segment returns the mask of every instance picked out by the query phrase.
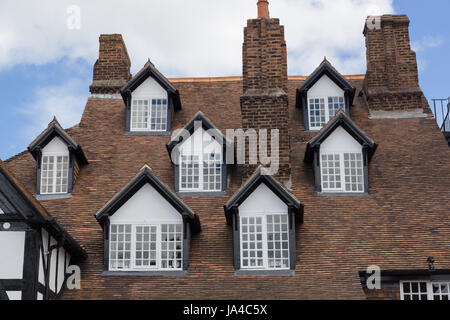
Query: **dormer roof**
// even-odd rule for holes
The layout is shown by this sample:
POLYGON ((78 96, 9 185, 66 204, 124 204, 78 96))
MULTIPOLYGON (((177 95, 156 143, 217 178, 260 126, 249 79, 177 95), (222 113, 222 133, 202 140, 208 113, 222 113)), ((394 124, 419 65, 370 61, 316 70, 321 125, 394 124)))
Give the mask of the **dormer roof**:
POLYGON ((154 65, 149 59, 145 64, 141 70, 121 89, 121 94, 125 102, 129 97, 131 93, 138 87, 149 77, 154 78, 168 93, 173 98, 174 108, 175 111, 181 110, 181 103, 178 90, 173 86, 170 82, 154 65))
MULTIPOLYGON (((217 127, 199 110, 190 121, 182 128, 184 132, 188 131, 191 136, 197 128, 195 123, 201 123, 203 130, 211 132, 215 138, 219 138, 221 140, 224 147, 228 146, 231 144, 217 127)), ((172 151, 177 145, 184 143, 183 131, 180 131, 178 134, 171 138, 169 142, 166 146, 170 156, 172 151)))
POLYGON ((264 167, 260 166, 247 181, 228 201, 224 206, 225 215, 228 225, 232 225, 232 216, 234 208, 238 208, 255 190, 262 182, 277 196, 287 205, 293 209, 298 223, 303 223, 303 206, 295 196, 291 193, 280 183, 276 179, 269 175, 264 167))
POLYGON ((334 132, 338 127, 342 127, 344 129, 359 143, 368 149, 369 162, 377 148, 377 144, 362 131, 347 115, 341 107, 334 117, 321 129, 317 135, 308 142, 305 155, 304 161, 308 163, 312 162, 314 158, 314 150, 334 132))
POLYGON ((163 183, 156 177, 151 169, 148 165, 145 165, 132 180, 121 190, 102 208, 95 214, 96 219, 103 225, 105 218, 111 216, 124 204, 138 191, 146 184, 149 184, 184 217, 188 218, 192 229, 193 233, 201 232, 200 221, 197 215, 180 199, 172 192, 168 186, 163 183))
POLYGON ((344 91, 344 94, 348 96, 350 104, 352 103, 354 98, 355 92, 355 88, 350 85, 345 79, 332 65, 325 57, 321 63, 312 73, 305 81, 304 83, 297 91, 296 107, 299 108, 303 107, 303 101, 302 97, 307 95, 308 90, 323 76, 325 75, 329 77, 334 83, 344 91))
POLYGON ((66 132, 59 123, 55 116, 54 119, 50 122, 48 126, 28 147, 29 152, 32 154, 35 159, 37 159, 39 155, 39 151, 41 150, 50 142, 56 137, 62 139, 69 149, 73 151, 80 165, 88 164, 88 161, 82 149, 66 132))

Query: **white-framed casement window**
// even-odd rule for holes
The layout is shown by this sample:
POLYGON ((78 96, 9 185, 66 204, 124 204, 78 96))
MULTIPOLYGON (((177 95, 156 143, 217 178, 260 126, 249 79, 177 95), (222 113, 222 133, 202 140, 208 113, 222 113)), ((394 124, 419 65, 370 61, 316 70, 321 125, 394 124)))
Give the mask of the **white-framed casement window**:
POLYGON ((266 214, 256 215, 244 216, 240 217, 240 243, 241 269, 266 270, 282 270, 289 269, 290 264, 289 259, 289 235, 288 214, 266 214))
POLYGON ((337 96, 335 97, 320 97, 308 98, 308 104, 309 124, 310 130, 319 130, 332 118, 333 118, 339 109, 340 108, 345 108, 344 96, 337 96))
POLYGON ((133 97, 131 105, 131 126, 130 124, 131 131, 145 131, 160 132, 167 131, 168 107, 168 100, 165 98, 152 99, 148 98, 133 97))
POLYGON ((203 191, 208 192, 217 192, 222 190, 222 160, 221 153, 212 152, 202 154, 202 156, 198 155, 180 155, 180 182, 179 189, 180 191, 189 192, 203 191))
POLYGON ((41 161, 41 175, 40 194, 60 194, 68 192, 68 183, 69 161, 69 156, 68 152, 66 153, 43 153, 41 161))
POLYGON ((322 153, 321 151, 320 158, 321 182, 322 192, 335 192, 360 193, 364 192, 364 178, 363 157, 362 152, 332 152, 322 153))
POLYGON ((400 281, 400 290, 401 300, 450 300, 450 282, 430 281, 400 281))
POLYGON ((164 270, 171 271, 182 270, 183 248, 183 229, 182 224, 167 223, 153 224, 110 224, 110 231, 109 256, 109 271, 141 271, 164 270))

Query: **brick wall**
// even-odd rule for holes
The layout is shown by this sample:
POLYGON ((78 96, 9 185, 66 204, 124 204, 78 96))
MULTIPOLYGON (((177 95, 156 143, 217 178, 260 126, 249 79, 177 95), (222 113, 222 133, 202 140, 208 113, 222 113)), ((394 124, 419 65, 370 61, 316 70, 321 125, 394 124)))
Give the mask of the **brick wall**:
MULTIPOLYGON (((290 177, 290 148, 288 132, 288 110, 287 83, 287 62, 286 45, 284 35, 284 27, 279 25, 279 19, 263 19, 248 20, 247 26, 244 30, 243 59, 243 94, 241 100, 242 123, 244 130, 255 129, 258 133, 258 129, 267 129, 269 137, 272 129, 278 129, 280 139, 279 150, 279 170, 276 177, 282 181, 288 181, 290 177)), ((243 179, 248 178, 257 167, 247 163, 244 167, 243 179)), ((275 151, 268 142, 269 154, 275 151)), ((250 149, 246 143, 246 155, 250 149)))
POLYGON ((419 109, 423 108, 422 99, 422 92, 419 87, 417 63, 415 52, 411 50, 409 32, 409 18, 405 15, 384 15, 375 19, 380 19, 380 25, 367 23, 364 29, 364 33, 366 40, 367 74, 364 88, 369 101, 369 106, 371 110, 376 110, 397 111, 419 109))
POLYGON ((90 92, 94 94, 108 94, 119 93, 121 88, 131 79, 130 69, 131 63, 125 44, 121 35, 119 34, 113 34, 109 35, 101 35, 99 40, 100 44, 99 49, 99 57, 94 66, 93 82, 90 88, 90 92))

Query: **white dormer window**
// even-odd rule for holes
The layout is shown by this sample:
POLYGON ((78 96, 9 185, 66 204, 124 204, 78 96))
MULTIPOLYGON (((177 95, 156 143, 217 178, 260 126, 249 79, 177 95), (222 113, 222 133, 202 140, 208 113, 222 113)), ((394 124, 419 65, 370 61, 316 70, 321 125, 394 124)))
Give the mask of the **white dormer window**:
POLYGON ((167 98, 161 98, 155 99, 143 97, 133 97, 131 109, 131 131, 151 131, 156 132, 160 131, 162 132, 167 131, 168 105, 168 101, 167 98))
POLYGON ((345 109, 344 89, 339 88, 328 76, 324 75, 307 91, 308 104, 309 130, 320 130, 329 120, 335 116, 339 108, 345 109))
POLYGON ((42 150, 41 169, 41 177, 40 194, 62 194, 68 192, 69 156, 69 152, 67 146, 57 136, 42 150))
POLYGON ((322 192, 331 192, 360 193, 364 192, 364 172, 362 146, 342 127, 338 127, 322 144, 320 151, 320 160, 322 192))

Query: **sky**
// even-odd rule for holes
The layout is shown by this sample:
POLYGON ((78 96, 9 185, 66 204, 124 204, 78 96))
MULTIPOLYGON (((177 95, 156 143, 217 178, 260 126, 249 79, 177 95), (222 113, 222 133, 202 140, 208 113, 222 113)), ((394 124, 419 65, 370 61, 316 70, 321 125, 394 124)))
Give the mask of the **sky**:
MULTIPOLYGON (((64 127, 71 127, 79 122, 89 94, 93 65, 98 57, 98 36, 103 33, 122 33, 132 62, 132 74, 136 73, 149 58, 163 74, 169 77, 231 76, 242 74, 242 55, 243 29, 247 19, 256 17, 256 0, 163 0, 127 0, 42 0, 38 1, 20 0, 0 0, 0 151, 0 159, 4 160, 26 149, 28 145, 49 123, 55 115, 64 127)), ((450 9, 450 0, 432 0, 433 5, 424 0, 270 0, 270 16, 279 18, 285 29, 288 53, 288 75, 309 75, 325 57, 343 74, 364 74, 366 70, 364 38, 362 32, 366 16, 390 13, 407 14, 411 20, 410 33, 412 45, 417 54, 420 83, 427 99, 450 97, 449 75, 450 69, 450 28, 447 15, 450 9)))

